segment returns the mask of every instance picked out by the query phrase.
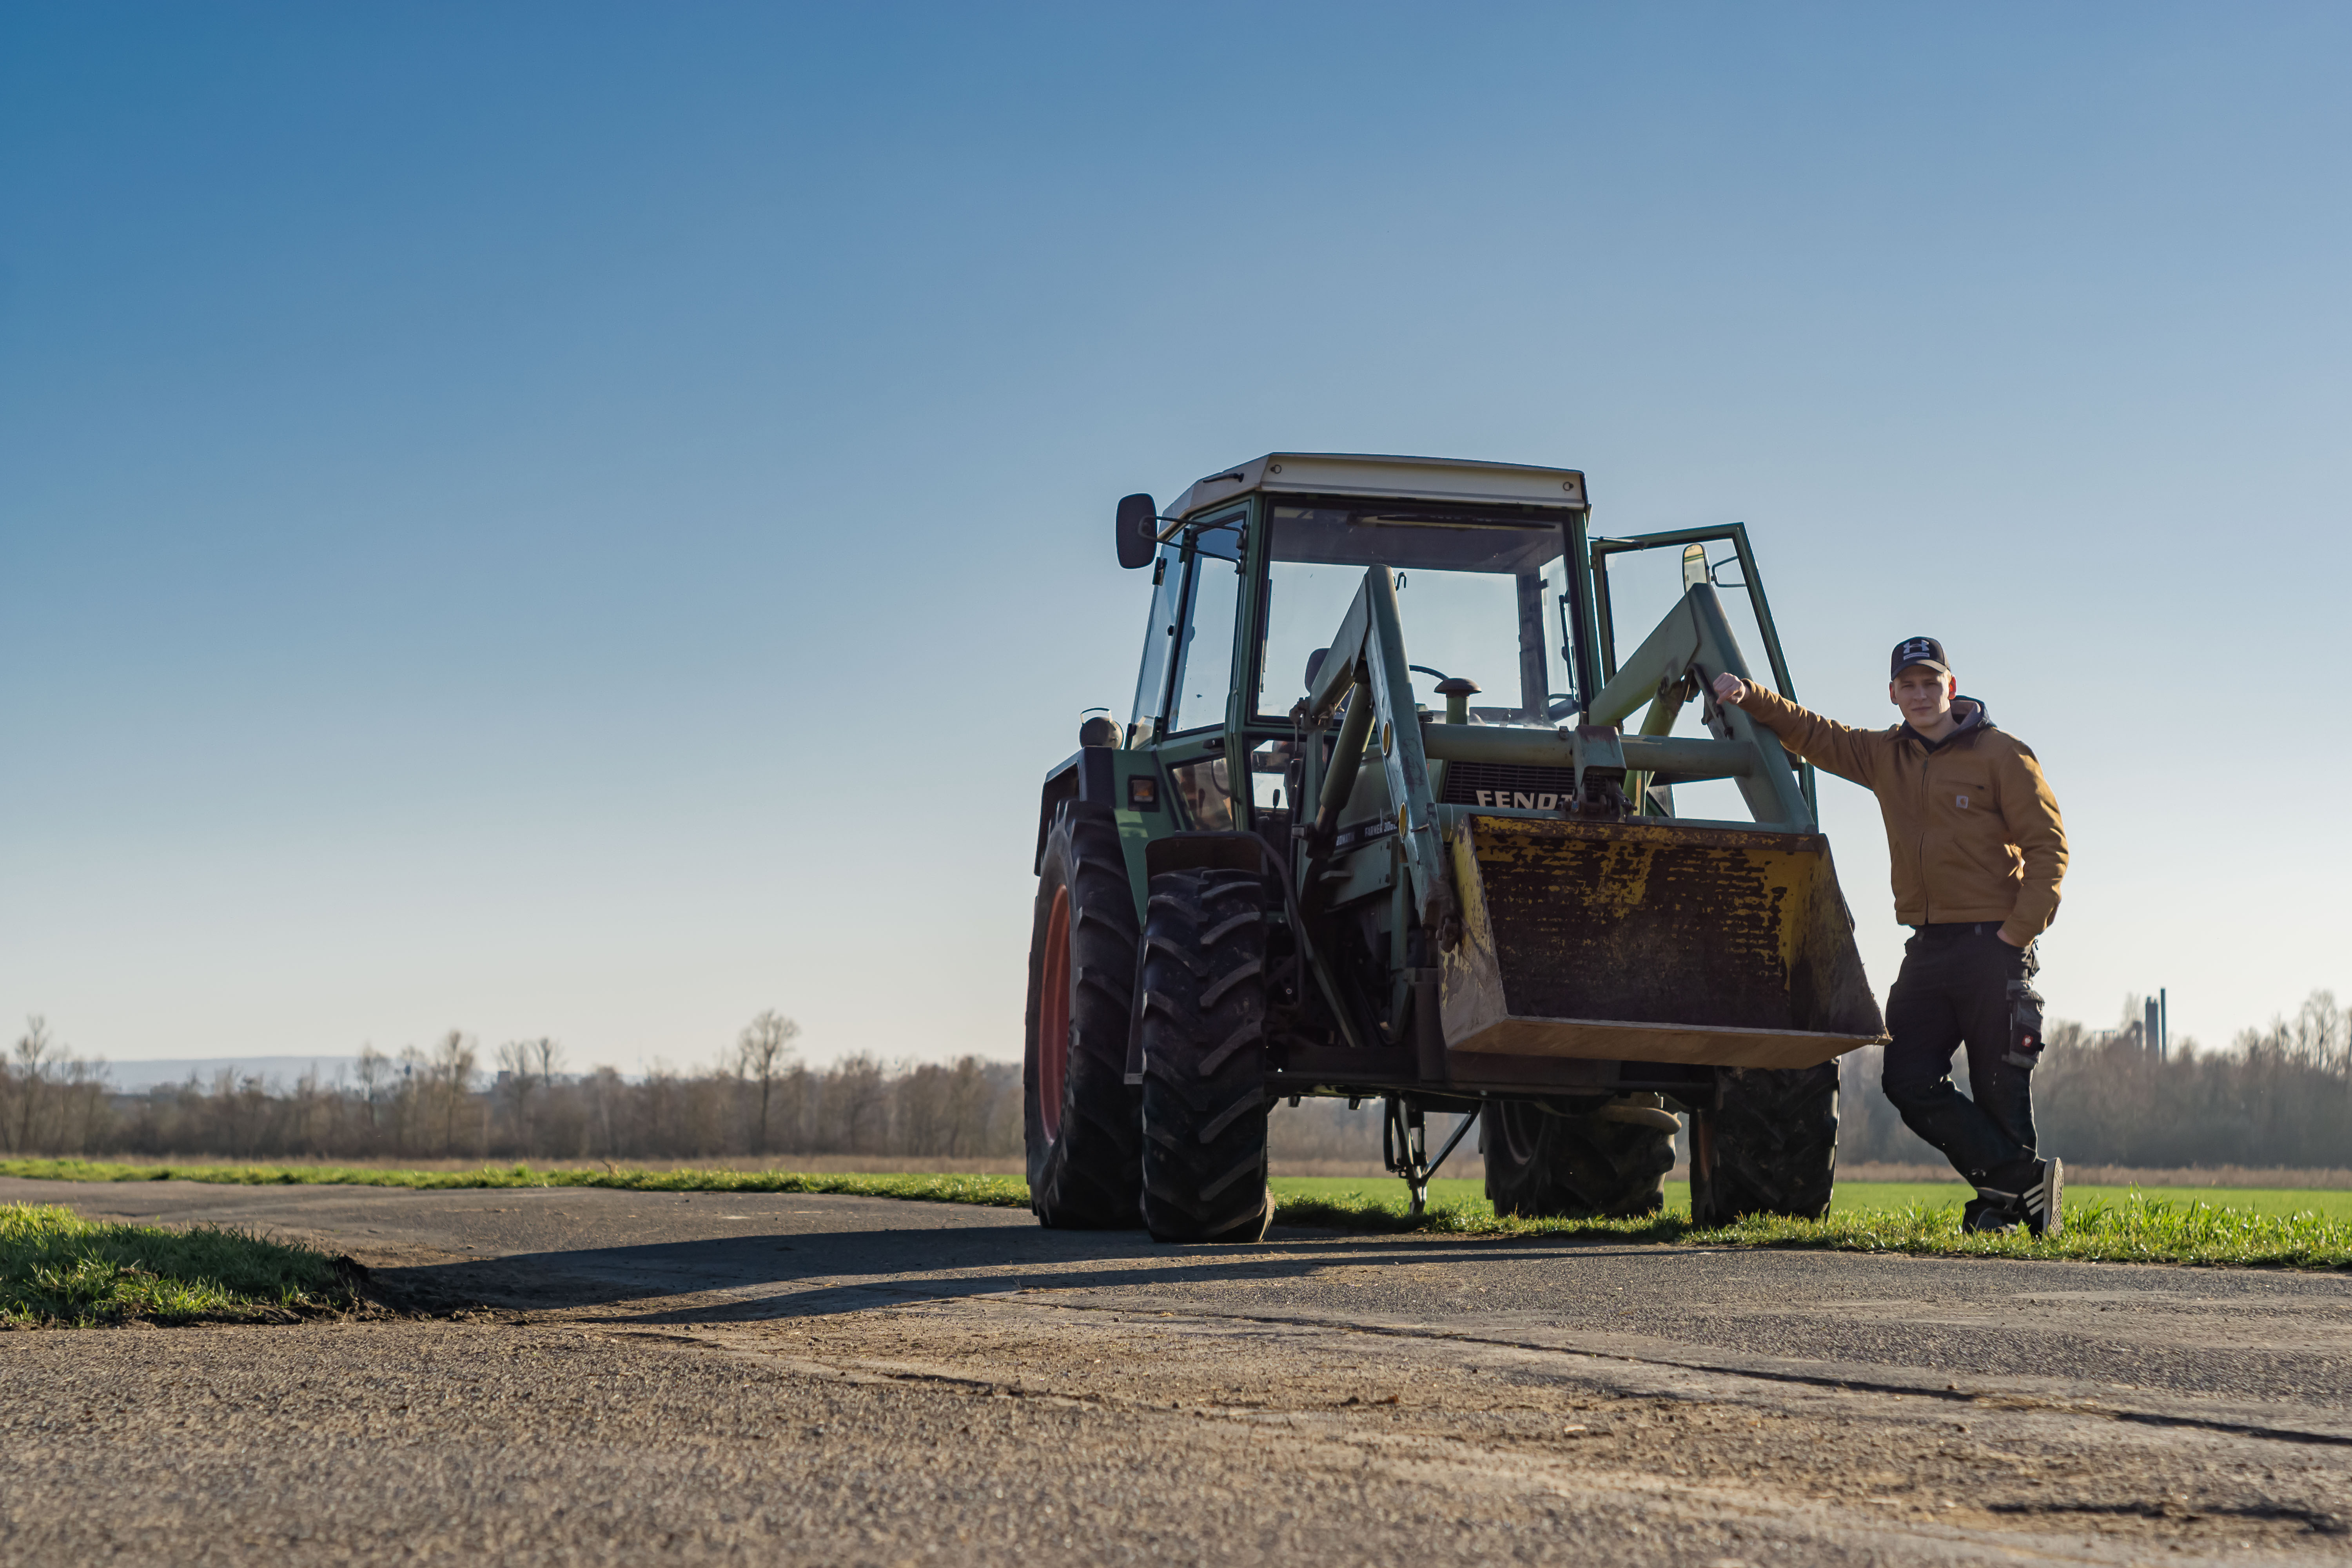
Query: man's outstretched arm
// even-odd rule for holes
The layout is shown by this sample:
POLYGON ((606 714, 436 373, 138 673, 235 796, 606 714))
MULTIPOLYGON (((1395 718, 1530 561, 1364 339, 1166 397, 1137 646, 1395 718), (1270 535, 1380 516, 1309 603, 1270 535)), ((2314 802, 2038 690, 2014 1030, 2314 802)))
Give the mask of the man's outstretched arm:
POLYGON ((1822 769, 1865 787, 1873 787, 1873 748, 1867 743, 1872 733, 1828 720, 1733 674, 1719 675, 1712 687, 1719 700, 1738 706, 1778 737, 1786 748, 1822 769))

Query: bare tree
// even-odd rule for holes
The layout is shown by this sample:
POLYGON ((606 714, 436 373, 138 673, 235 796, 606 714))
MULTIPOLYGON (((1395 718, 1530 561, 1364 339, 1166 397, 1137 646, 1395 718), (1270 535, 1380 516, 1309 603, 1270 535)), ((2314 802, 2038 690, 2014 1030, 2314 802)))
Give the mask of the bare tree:
POLYGON ((563 1048, 551 1037, 542 1037, 534 1041, 527 1042, 540 1077, 542 1089, 553 1089, 553 1072, 563 1064, 563 1048))
POLYGON ((508 1099, 512 1133, 520 1147, 528 1147, 530 1137, 528 1130, 529 1098, 535 1082, 534 1060, 539 1041, 510 1041, 499 1046, 496 1056, 499 1070, 498 1087, 508 1099))
POLYGON ((758 1015, 738 1037, 735 1066, 739 1075, 758 1079, 761 1090, 754 1153, 763 1157, 768 1152, 771 1100, 775 1080, 791 1068, 790 1045, 801 1031, 797 1023, 770 1008, 758 1015))
POLYGON ((478 1054, 473 1039, 452 1028, 435 1049, 430 1068, 443 1097, 445 1107, 444 1155, 454 1152, 454 1131, 457 1110, 469 1092, 477 1071, 478 1054))
POLYGON ((2294 1028, 2298 1057, 2326 1071, 2340 1074, 2346 1070, 2348 1057, 2352 1057, 2352 1015, 2337 1005, 2333 991, 2316 990, 2308 996, 2298 1010, 2294 1028))
POLYGON ((587 1076, 583 1087, 590 1103, 589 1119, 592 1130, 602 1136, 597 1140, 607 1160, 617 1152, 614 1112, 615 1103, 625 1092, 619 1072, 609 1066, 599 1066, 587 1076))
POLYGON ((371 1043, 363 1046, 358 1058, 354 1075, 359 1082, 366 1105, 370 1131, 373 1131, 379 1124, 378 1108, 381 1096, 388 1090, 394 1064, 391 1059, 374 1048, 371 1043))
POLYGON ((892 1081, 878 1060, 869 1053, 860 1052, 842 1058, 828 1071, 824 1082, 825 1142, 844 1152, 877 1152, 887 1146, 891 1120, 892 1081))
POLYGON ((14 1075, 20 1080, 21 1103, 16 1148, 30 1153, 34 1121, 42 1089, 60 1050, 51 1039, 43 1016, 28 1016, 26 1031, 15 1044, 13 1054, 15 1060, 14 1075))
POLYGON ((62 1152, 91 1152, 102 1125, 111 1120, 107 1066, 102 1058, 86 1060, 68 1056, 66 1062, 65 1081, 69 1110, 78 1107, 79 1114, 73 1119, 78 1130, 67 1140, 68 1117, 61 1112, 58 1125, 62 1152))

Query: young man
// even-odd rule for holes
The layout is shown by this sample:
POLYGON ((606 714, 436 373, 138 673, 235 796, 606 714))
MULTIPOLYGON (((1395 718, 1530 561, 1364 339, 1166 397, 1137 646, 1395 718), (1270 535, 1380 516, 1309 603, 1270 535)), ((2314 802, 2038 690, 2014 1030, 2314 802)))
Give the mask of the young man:
POLYGON ((1981 701, 1959 695, 1941 643, 1923 636, 1900 642, 1892 653, 1890 695, 1906 721, 1880 731, 1836 724, 1731 674, 1714 682, 1717 699, 1742 708, 1795 754, 1876 795, 1888 835, 1897 921, 1915 929, 1885 1013, 1890 1035, 1881 1084, 1908 1127, 1944 1154, 1979 1194, 1963 1215, 1969 1230, 2007 1229, 2021 1221, 2035 1235, 2058 1233, 2063 1221, 2061 1161, 2037 1157, 2029 1078, 2042 1048, 2041 997, 2028 984, 2040 966, 2032 944, 2054 917, 2068 855, 2060 812, 2031 748, 1993 726, 1981 701), (1966 1043, 1973 1100, 1960 1094, 1948 1075, 1954 1051, 1966 1043))

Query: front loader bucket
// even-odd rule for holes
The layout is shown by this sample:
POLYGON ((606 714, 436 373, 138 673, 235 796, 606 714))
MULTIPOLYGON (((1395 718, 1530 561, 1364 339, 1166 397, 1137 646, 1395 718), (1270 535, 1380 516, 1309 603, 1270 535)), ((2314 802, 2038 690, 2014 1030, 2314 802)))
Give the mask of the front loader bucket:
POLYGON ((1885 1037, 1881 1015, 1865 978, 1824 837, 1641 819, 1614 823, 1465 816, 1454 828, 1449 858, 1463 907, 1464 938, 1443 958, 1441 1015, 1445 1044, 1454 1052, 1786 1068, 1811 1066, 1885 1037))

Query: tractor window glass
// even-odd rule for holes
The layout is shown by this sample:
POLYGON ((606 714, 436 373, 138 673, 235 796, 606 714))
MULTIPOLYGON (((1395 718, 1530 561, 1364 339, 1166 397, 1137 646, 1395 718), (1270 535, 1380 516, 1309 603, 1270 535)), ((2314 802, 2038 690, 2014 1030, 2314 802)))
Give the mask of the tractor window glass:
POLYGON ((1256 710, 1264 717, 1284 716, 1304 694, 1307 660, 1330 643, 1372 564, 1395 572, 1401 617, 1417 702, 1442 709, 1433 686, 1444 677, 1467 677, 1482 689, 1470 701, 1475 720, 1491 723, 1550 723, 1569 710, 1559 601, 1565 593, 1563 528, 1549 520, 1277 506, 1274 509, 1268 591, 1256 710))
MULTIPOLYGON (((1658 623, 1680 602, 1688 587, 1681 544, 1610 553, 1603 588, 1612 615, 1614 657, 1621 661, 1636 650, 1658 623)), ((1769 688, 1774 681, 1752 595, 1742 585, 1742 574, 1731 542, 1717 540, 1706 544, 1720 605, 1749 675, 1769 688)), ((1678 784, 1672 787, 1673 810, 1692 818, 1740 821, 1751 816, 1738 784, 1729 779, 1678 784)), ((1703 704, 1694 700, 1680 710, 1671 732, 1686 737, 1702 734, 1703 704)), ((1643 721, 1639 710, 1628 726, 1643 721)), ((1596 668, 1596 677, 1605 679, 1604 668, 1596 668)))
POLYGON ((1237 521, 1201 531, 1192 553, 1184 614, 1177 650, 1179 667, 1169 728, 1172 731, 1223 726, 1232 681, 1232 660, 1240 590, 1241 529, 1237 521))
POLYGON ((1173 545, 1164 546, 1154 566, 1155 580, 1129 729, 1129 745, 1142 744, 1156 733, 1165 690, 1169 662, 1177 626, 1182 576, 1180 553, 1173 545))
POLYGON ((1222 756, 1173 769, 1173 775, 1187 823, 1199 831, 1228 831, 1234 826, 1227 760, 1222 756))

